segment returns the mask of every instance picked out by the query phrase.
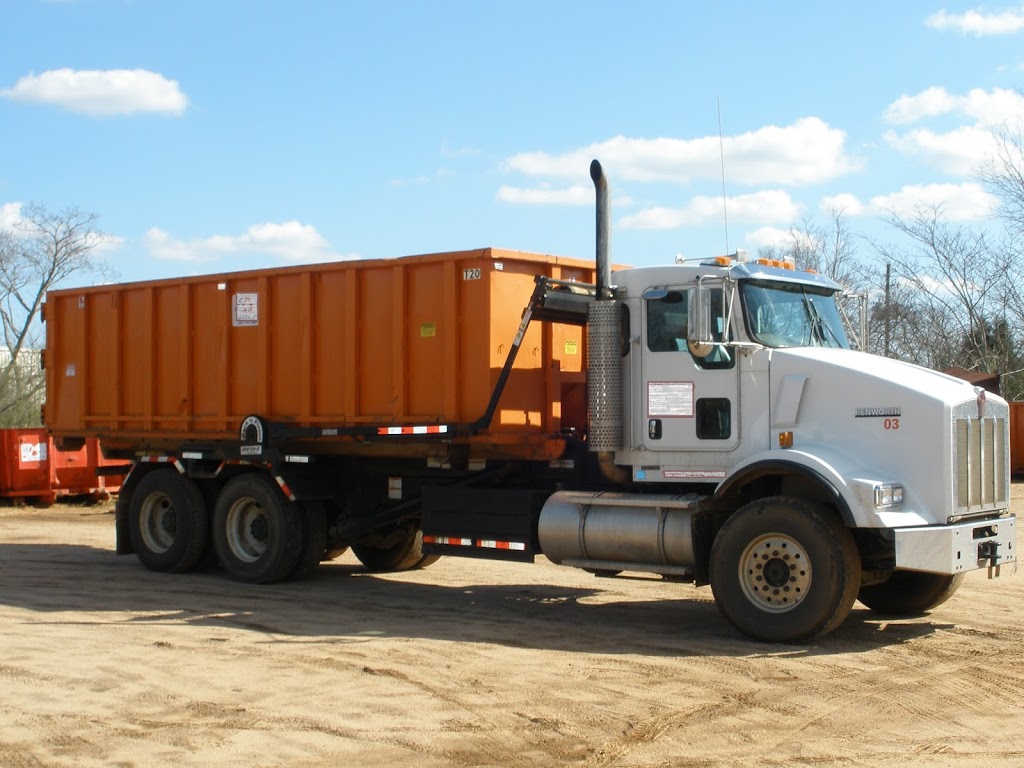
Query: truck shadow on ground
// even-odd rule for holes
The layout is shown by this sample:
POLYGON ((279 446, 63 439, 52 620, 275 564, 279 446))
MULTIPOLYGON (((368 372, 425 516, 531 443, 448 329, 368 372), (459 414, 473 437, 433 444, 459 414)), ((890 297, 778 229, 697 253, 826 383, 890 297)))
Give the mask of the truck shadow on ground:
POLYGON ((843 626, 825 639, 802 645, 772 645, 744 638, 720 614, 707 588, 698 591, 688 584, 671 585, 681 597, 639 598, 617 594, 611 580, 595 579, 593 586, 515 583, 516 573, 502 584, 436 584, 441 562, 428 571, 380 576, 366 572, 361 566, 335 563, 321 567, 309 580, 271 585, 251 585, 234 582, 217 569, 202 573, 163 574, 147 571, 133 558, 119 557, 107 550, 78 545, 18 544, 0 546, 0 604, 46 614, 73 611, 98 614, 91 623, 181 623, 210 631, 231 629, 266 634, 273 642, 307 638, 314 642, 344 644, 389 637, 487 643, 518 648, 618 655, 677 656, 825 655, 858 652, 908 642, 951 627, 925 618, 887 622, 858 605, 843 626))

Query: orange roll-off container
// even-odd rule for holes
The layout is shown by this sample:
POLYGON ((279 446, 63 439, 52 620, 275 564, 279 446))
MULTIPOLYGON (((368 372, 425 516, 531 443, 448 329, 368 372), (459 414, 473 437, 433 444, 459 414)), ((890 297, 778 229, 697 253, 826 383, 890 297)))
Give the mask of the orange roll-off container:
POLYGON ((119 488, 122 475, 98 475, 99 468, 120 463, 103 458, 97 439, 93 438, 86 439, 83 445, 75 450, 58 450, 44 428, 0 428, 0 498, 31 499, 42 505, 53 503, 58 497, 87 496, 95 499, 104 498, 119 488))
MULTIPOLYGON (((494 248, 382 260, 342 262, 49 292, 45 308, 47 397, 44 421, 57 440, 99 436, 108 452, 166 450, 190 441, 238 440, 240 423, 249 415, 305 427, 466 423, 478 419, 486 409, 538 276, 592 283, 595 274, 592 262, 494 248)), ((560 431, 585 426, 585 356, 583 332, 579 326, 537 323, 530 325, 493 419, 485 432, 465 440, 496 455, 555 451, 560 431)), ((371 450, 366 443, 340 436, 334 441, 318 438, 322 450, 341 453, 371 450)))

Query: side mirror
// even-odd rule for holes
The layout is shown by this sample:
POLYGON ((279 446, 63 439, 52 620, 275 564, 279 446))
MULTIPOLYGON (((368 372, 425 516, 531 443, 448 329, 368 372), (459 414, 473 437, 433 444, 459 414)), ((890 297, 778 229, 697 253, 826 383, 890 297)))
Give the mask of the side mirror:
POLYGON ((687 339, 689 351, 696 357, 700 358, 707 357, 714 350, 714 342, 711 330, 711 300, 710 291, 707 287, 696 286, 688 289, 688 324, 687 339))

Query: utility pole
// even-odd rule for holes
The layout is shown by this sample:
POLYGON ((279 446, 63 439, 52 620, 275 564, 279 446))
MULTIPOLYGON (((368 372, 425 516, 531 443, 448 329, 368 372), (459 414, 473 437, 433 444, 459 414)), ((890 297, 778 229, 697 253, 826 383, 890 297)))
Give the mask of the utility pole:
POLYGON ((885 315, 884 338, 884 357, 890 357, 891 320, 890 311, 890 292, 891 264, 887 263, 885 275, 885 292, 884 301, 885 315))

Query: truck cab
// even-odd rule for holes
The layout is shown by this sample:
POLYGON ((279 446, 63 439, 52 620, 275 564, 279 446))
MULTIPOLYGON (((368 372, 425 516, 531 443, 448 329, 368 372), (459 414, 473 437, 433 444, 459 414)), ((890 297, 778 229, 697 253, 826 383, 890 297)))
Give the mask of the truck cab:
POLYGON ((1008 406, 1002 399, 955 377, 852 349, 836 299, 841 287, 827 278, 774 261, 745 262, 722 257, 704 264, 632 269, 614 274, 631 320, 625 368, 624 444, 615 461, 631 467, 634 481, 658 484, 684 480, 709 481, 728 489, 766 463, 788 465, 833 487, 847 522, 854 527, 878 528, 942 523, 1006 510, 1009 500, 1008 406), (933 447, 941 447, 941 461, 936 462, 933 447))
POLYGON ((935 607, 955 592, 967 571, 987 567, 993 573, 1015 559, 1015 520, 1009 513, 1008 404, 1001 398, 948 375, 853 349, 837 299, 842 287, 821 275, 795 270, 791 263, 735 256, 677 265, 620 270, 611 274, 611 300, 621 311, 621 401, 601 402, 604 392, 617 389, 600 384, 591 412, 621 412, 622 428, 618 447, 597 446, 623 473, 621 494, 558 492, 549 499, 540 520, 541 546, 550 559, 601 573, 638 569, 710 583, 722 612, 741 630, 762 640, 806 640, 835 629, 858 598, 871 608, 895 614, 919 613, 935 607))

